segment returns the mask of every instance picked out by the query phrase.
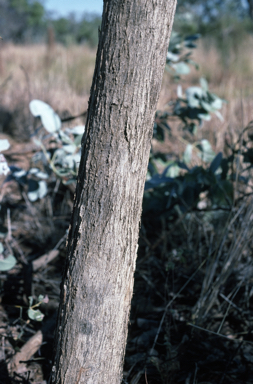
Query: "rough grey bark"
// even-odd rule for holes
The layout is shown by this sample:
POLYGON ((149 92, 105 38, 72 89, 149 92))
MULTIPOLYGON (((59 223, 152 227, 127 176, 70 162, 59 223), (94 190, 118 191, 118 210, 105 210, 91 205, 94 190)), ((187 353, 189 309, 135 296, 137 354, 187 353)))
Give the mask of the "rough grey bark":
POLYGON ((250 18, 253 20, 253 0, 247 0, 248 5, 249 9, 248 10, 250 18))
POLYGON ((119 384, 121 380, 136 259, 138 236, 144 185, 148 162, 154 115, 159 94, 165 63, 165 59, 177 0, 104 0, 104 9, 95 69, 89 105, 86 129, 82 145, 82 153, 73 212, 68 241, 68 255, 64 273, 56 339, 56 355, 52 375, 52 382, 59 384, 119 384))

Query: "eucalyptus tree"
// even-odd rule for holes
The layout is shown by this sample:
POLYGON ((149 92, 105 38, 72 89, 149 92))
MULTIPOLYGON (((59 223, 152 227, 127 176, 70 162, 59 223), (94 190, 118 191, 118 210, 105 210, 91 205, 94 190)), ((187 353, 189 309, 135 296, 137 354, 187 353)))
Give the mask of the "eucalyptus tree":
POLYGON ((86 128, 82 143, 82 156, 79 169, 73 212, 69 231, 68 254, 64 271, 56 337, 55 361, 52 370, 52 383, 65 384, 97 383, 110 384, 117 384, 121 382, 131 300, 133 289, 134 276, 143 193, 148 163, 154 116, 159 95, 169 41, 177 0, 105 0, 95 68, 89 104, 86 128))

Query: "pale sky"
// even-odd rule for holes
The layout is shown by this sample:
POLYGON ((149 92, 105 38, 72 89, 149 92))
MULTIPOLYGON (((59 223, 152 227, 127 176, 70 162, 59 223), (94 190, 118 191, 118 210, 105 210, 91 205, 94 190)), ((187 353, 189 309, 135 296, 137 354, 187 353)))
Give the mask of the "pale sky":
POLYGON ((81 15, 85 12, 94 12, 100 14, 102 14, 103 4, 103 0, 44 0, 43 3, 44 6, 47 11, 54 11, 56 12, 56 16, 66 16, 71 12, 75 12, 77 16, 81 15))

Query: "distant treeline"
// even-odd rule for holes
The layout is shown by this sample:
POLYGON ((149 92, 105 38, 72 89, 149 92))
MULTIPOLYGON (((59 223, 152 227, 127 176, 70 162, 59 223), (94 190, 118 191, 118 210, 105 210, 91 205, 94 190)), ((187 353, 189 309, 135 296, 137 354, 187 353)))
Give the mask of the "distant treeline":
MULTIPOLYGON (((52 33, 56 41, 66 45, 77 43, 77 44, 84 43, 93 47, 97 46, 98 38, 98 28, 101 22, 101 17, 96 14, 86 13, 76 16, 73 12, 66 17, 57 18, 45 10, 42 0, 0 0, 0 36, 7 41, 12 41, 16 43, 28 43, 45 42, 49 31, 52 39, 52 33)), ((177 12, 174 27, 179 32, 184 33, 201 33, 203 36, 208 35, 217 39, 224 38, 242 38, 243 33, 248 33, 253 31, 253 0, 178 0, 177 12)))
POLYGON ((56 18, 45 9, 42 1, 34 0, 0 0, 0 35, 4 41, 12 41, 16 43, 33 43, 46 41, 49 30, 54 32, 55 40, 63 44, 80 43, 85 43, 91 46, 96 46, 98 41, 98 28, 101 22, 101 18, 98 14, 85 13, 76 17, 74 13, 69 14, 69 16, 56 18))

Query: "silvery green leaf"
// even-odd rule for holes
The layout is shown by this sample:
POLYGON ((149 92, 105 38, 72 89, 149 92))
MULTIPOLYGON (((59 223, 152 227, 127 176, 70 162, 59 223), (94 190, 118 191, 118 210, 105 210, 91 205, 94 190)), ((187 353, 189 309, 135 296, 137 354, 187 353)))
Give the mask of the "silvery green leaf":
POLYGON ((40 100, 36 99, 34 99, 29 103, 29 107, 30 111, 33 115, 33 116, 38 117, 42 115, 43 114, 48 112, 48 110, 52 109, 48 104, 40 100))
POLYGON ((187 97, 187 101, 190 107, 193 108, 198 108, 199 106, 199 100, 193 96, 192 95, 188 95, 187 97))
POLYGON ((175 178, 175 177, 179 176, 180 170, 179 166, 176 164, 175 164, 170 167, 169 168, 166 174, 167 177, 175 178))
POLYGON ((33 299, 34 301, 33 296, 29 296, 28 298, 29 302, 29 306, 30 308, 33 304, 33 299))
POLYGON ((206 92, 208 91, 208 83, 206 79, 204 78, 200 78, 200 84, 203 90, 206 92))
MULTIPOLYGON (((64 132, 61 130, 59 131, 59 135, 62 141, 63 142, 67 144, 71 144, 72 142, 71 138, 64 132)), ((66 131, 67 133, 67 130, 66 131)))
POLYGON ((173 67, 177 74, 182 75, 184 75, 190 73, 190 68, 187 64, 183 62, 180 62, 178 63, 170 65, 173 67))
POLYGON ((222 108, 223 100, 217 97, 215 99, 211 104, 212 108, 215 109, 220 109, 222 108))
POLYGON ((17 262, 15 257, 13 255, 9 255, 7 258, 0 260, 0 271, 7 271, 11 269, 15 266, 16 262, 17 262))
POLYGON ((199 87, 190 87, 186 89, 186 95, 189 106, 193 108, 195 107, 199 107, 199 103, 200 101, 205 95, 204 91, 199 87))
POLYGON ((193 145, 192 144, 188 144, 186 147, 186 148, 183 155, 183 159, 184 163, 188 164, 189 163, 191 162, 192 156, 193 145))
POLYGON ((60 161, 66 156, 66 152, 61 148, 60 148, 56 150, 54 154, 55 163, 56 161, 60 161))
POLYGON ((29 171, 29 173, 34 175, 39 178, 43 179, 47 179, 48 177, 48 176, 44 171, 43 173, 40 169, 36 168, 31 168, 29 171))
POLYGON ((80 126, 76 126, 73 128, 68 128, 68 132, 75 135, 83 135, 83 134, 85 130, 85 126, 83 125, 78 125, 80 126))
POLYGON ((224 119, 220 112, 218 111, 216 111, 214 112, 217 117, 222 121, 224 121, 224 119))
POLYGON ((45 181, 39 181, 38 184, 38 189, 31 191, 28 192, 27 195, 30 201, 34 202, 40 198, 41 200, 47 193, 47 185, 45 181))
POLYGON ((2 254, 4 250, 3 244, 0 242, 0 254, 2 254))
POLYGON ((74 140, 74 143, 76 146, 77 147, 81 146, 82 139, 83 135, 77 135, 74 140))
POLYGON ((71 169, 75 166, 73 165, 76 165, 78 169, 81 157, 80 153, 76 153, 78 154, 71 155, 67 155, 64 160, 63 164, 68 168, 72 168, 71 169))
POLYGON ((0 141, 0 151, 4 151, 8 149, 9 149, 10 145, 9 141, 7 139, 3 139, 1 140, 0 141))
POLYGON ((193 86, 186 89, 186 94, 187 98, 189 97, 193 97, 197 98, 196 97, 200 99, 207 94, 203 91, 203 89, 202 88, 195 86, 193 86))
POLYGON ((202 100, 200 102, 201 107, 207 111, 208 112, 214 112, 214 107, 213 109, 212 104, 210 104, 202 100))
POLYGON ((75 144, 73 142, 72 144, 64 145, 62 146, 64 147, 62 147, 65 152, 73 154, 74 152, 75 154, 76 149, 77 149, 75 144))
POLYGON ((34 144, 40 147, 42 143, 41 142, 41 141, 36 138, 33 138, 33 142, 36 143, 34 144))
POLYGON ((208 114, 198 114, 198 116, 201 120, 202 119, 206 121, 210 121, 211 119, 211 115, 207 113, 208 114))
POLYGON ((182 86, 180 85, 178 85, 177 88, 177 96, 178 98, 182 98, 183 96, 182 90, 182 86))
POLYGON ((202 153, 198 154, 198 155, 203 161, 208 163, 212 161, 215 158, 216 154, 213 150, 211 145, 208 140, 205 139, 201 140, 201 144, 197 146, 199 147, 202 153))
POLYGON ((26 175, 27 173, 27 172, 23 170, 21 170, 13 172, 13 176, 16 178, 20 178, 26 175))
POLYGON ((167 60, 174 62, 177 62, 179 59, 179 55, 173 54, 172 52, 168 51, 167 56, 167 60))
POLYGON ((41 311, 37 309, 38 310, 34 310, 31 308, 29 308, 27 314, 28 312, 28 317, 33 320, 38 321, 42 321, 44 317, 44 315, 41 311))
POLYGON ((48 113, 41 116, 42 123, 45 129, 50 133, 54 132, 59 130, 61 126, 61 121, 58 115, 52 110, 53 111, 48 112, 48 113))
POLYGON ((59 117, 55 112, 49 105, 42 101, 38 100, 32 100, 29 105, 30 110, 32 114, 36 117, 40 116, 43 125, 46 130, 50 133, 52 133, 58 131, 61 127, 61 121, 59 117))

